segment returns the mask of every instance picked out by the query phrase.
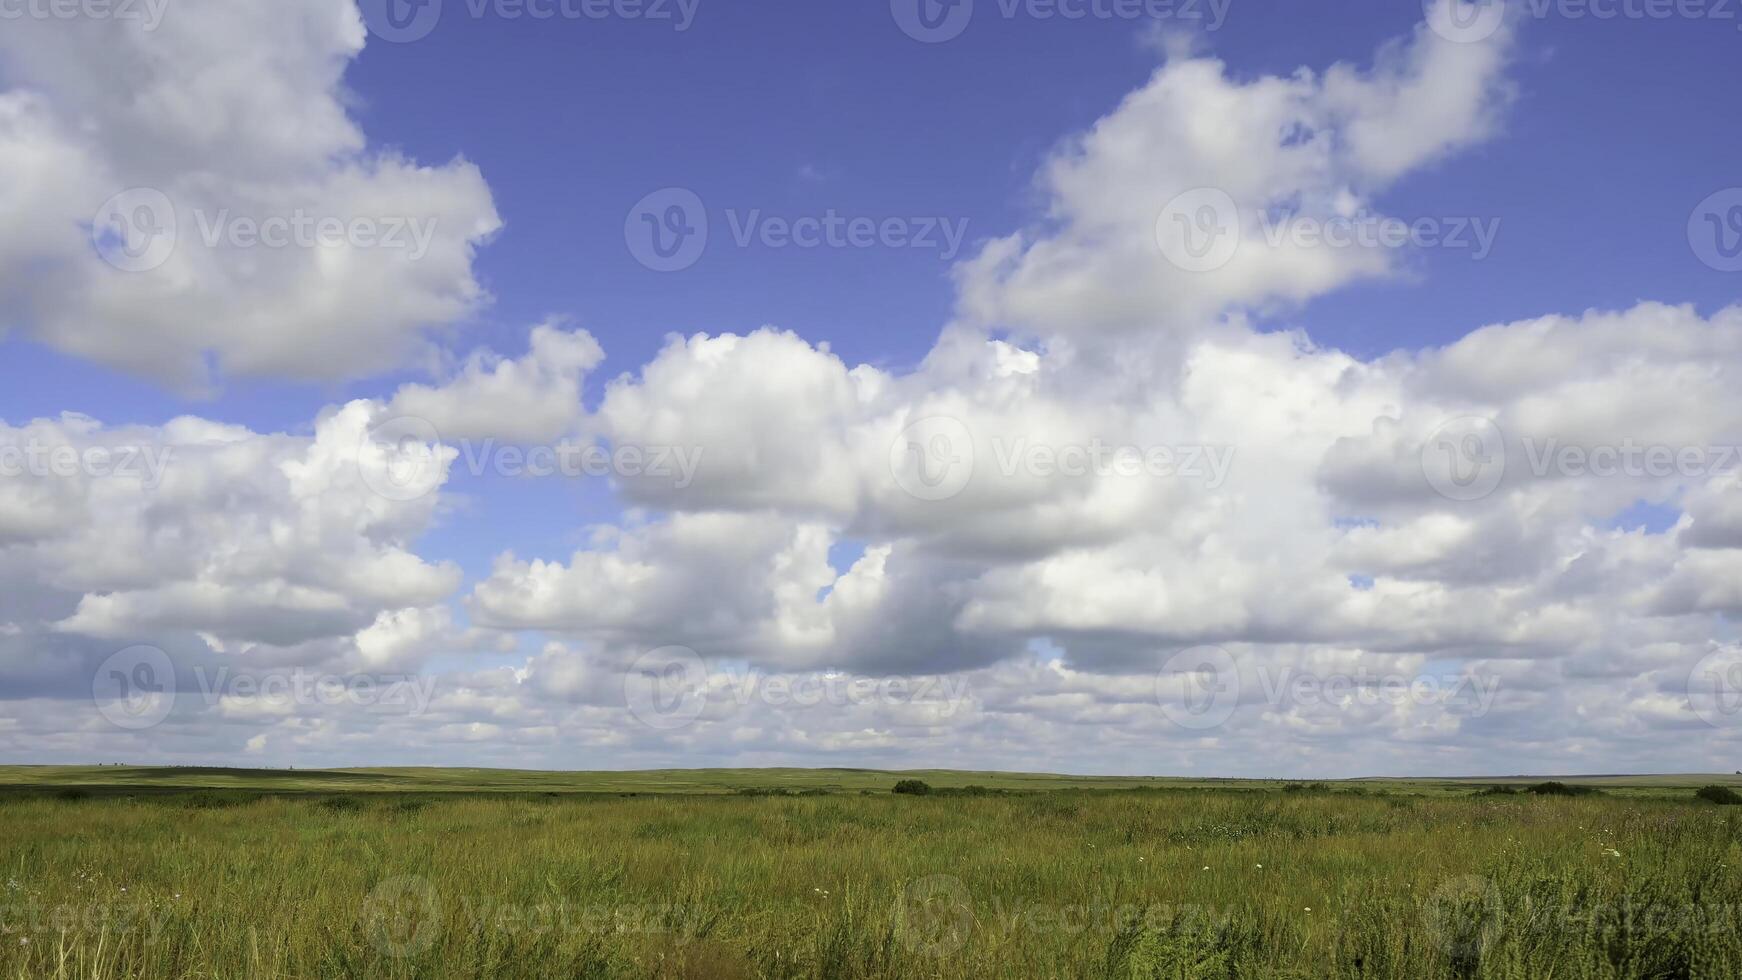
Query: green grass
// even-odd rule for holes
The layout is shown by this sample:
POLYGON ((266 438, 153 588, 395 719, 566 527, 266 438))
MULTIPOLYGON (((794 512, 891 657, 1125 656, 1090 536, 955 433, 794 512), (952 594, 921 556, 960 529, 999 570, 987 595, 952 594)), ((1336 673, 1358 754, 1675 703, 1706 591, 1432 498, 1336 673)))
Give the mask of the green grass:
POLYGON ((598 774, 390 770, 302 773, 104 768, 100 770, 0 769, 0 951, 0 977, 1157 977, 1742 977, 1742 809, 1701 802, 1681 780, 1615 785, 1589 796, 1475 795, 1476 785, 1446 782, 1216 786, 1000 774, 785 770, 598 774), (943 793, 892 795, 896 778, 920 778, 943 793), (821 795, 745 795, 745 788, 821 795))

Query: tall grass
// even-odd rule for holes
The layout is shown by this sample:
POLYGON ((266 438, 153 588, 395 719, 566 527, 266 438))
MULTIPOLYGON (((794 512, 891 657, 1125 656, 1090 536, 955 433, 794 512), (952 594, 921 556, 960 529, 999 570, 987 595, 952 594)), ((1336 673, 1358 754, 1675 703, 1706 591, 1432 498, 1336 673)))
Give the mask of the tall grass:
POLYGON ((1732 809, 1687 802, 1522 796, 1424 798, 1317 793, 1080 791, 998 796, 651 797, 582 799, 263 798, 240 802, 211 794, 128 799, 20 799, 0 803, 0 977, 93 977, 1169 977, 1742 977, 1742 822, 1732 809))

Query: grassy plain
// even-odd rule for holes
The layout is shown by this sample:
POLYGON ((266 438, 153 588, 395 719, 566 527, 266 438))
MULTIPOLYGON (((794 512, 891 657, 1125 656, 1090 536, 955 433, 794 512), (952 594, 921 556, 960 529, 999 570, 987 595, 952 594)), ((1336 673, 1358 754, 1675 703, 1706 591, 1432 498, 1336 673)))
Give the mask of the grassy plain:
POLYGON ((1742 977, 1742 808, 1697 801, 1689 788, 1736 777, 1607 777, 1602 792, 1574 797, 1492 792, 1456 780, 1310 784, 1115 780, 981 773, 761 770, 572 774, 434 770, 295 772, 109 768, 0 768, 0 977, 985 977, 1223 978, 1411 977, 1742 977), (920 797, 889 793, 897 778, 919 778, 941 791, 920 797))

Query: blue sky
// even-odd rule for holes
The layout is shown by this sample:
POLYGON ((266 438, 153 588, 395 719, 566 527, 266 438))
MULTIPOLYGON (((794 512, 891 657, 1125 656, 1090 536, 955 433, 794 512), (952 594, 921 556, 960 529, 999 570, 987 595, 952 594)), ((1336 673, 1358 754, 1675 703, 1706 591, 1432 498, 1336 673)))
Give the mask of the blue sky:
MULTIPOLYGON (((700 3, 689 29, 638 18, 513 19, 451 0, 428 36, 399 43, 360 33, 349 0, 323 0, 316 14, 236 14, 234 52, 273 51, 255 86, 213 92, 196 72, 156 81, 237 110, 204 131, 150 103, 99 109, 48 59, 162 46, 171 65, 215 58, 178 25, 213 13, 191 0, 148 34, 105 33, 112 24, 28 24, 50 55, 0 44, 0 96, 38 93, 53 120, 91 119, 103 142, 73 212, 127 186, 182 188, 177 204, 234 175, 229 207, 266 184, 288 188, 400 159, 430 168, 448 232, 493 210, 502 227, 449 256, 489 297, 449 316, 379 330, 419 344, 396 357, 343 339, 377 304, 366 276, 346 285, 345 308, 304 311, 317 368, 239 337, 186 342, 209 294, 215 331, 321 292, 323 280, 275 295, 253 267, 178 293, 190 314, 127 320, 159 293, 53 318, 27 281, 55 282, 67 254, 21 247, 0 342, 0 419, 12 426, 77 411, 115 427, 157 427, 183 416, 315 442, 347 402, 377 421, 418 384, 465 405, 456 424, 497 433, 461 380, 469 352, 542 366, 531 329, 542 322, 598 342, 603 362, 551 371, 581 379, 570 433, 614 443, 687 438, 732 462, 687 498, 639 484, 449 473, 418 511, 357 532, 363 553, 381 545, 458 576, 441 597, 333 598, 362 622, 397 611, 443 609, 453 628, 403 660, 440 673, 527 667, 519 681, 621 663, 660 640, 644 624, 688 610, 666 639, 722 663, 889 674, 919 649, 940 675, 996 670, 1038 659, 1084 675, 1056 683, 1124 703, 1098 686, 1202 640, 1252 656, 1412 658, 1416 670, 1479 664, 1525 692, 1550 684, 1527 661, 1584 676, 1678 674, 1731 639, 1736 601, 1707 581, 1720 559, 1675 545, 1728 520, 1724 478, 1504 484, 1492 502, 1403 501, 1378 465, 1391 418, 1417 442, 1453 415, 1585 444, 1635 437, 1679 447, 1736 440, 1725 401, 1698 431, 1680 425, 1676 400, 1729 384, 1737 274, 1701 262, 1689 242, 1689 216, 1707 196, 1742 183, 1734 94, 1742 88, 1742 19, 1533 16, 1521 5, 1495 40, 1446 48, 1414 3, 1231 2, 1214 30, 1198 19, 1005 17, 983 0, 961 36, 935 45, 904 35, 889 4, 700 3), (1297 281, 1276 270, 1195 306, 1198 284, 1158 264, 1134 282, 1114 231, 1148 223, 1181 174, 1251 161, 1217 157, 1217 127, 1265 141, 1263 106, 1193 123, 1200 147, 1170 146, 1166 118, 1141 99, 1213 60, 1228 92, 1300 83, 1301 115, 1323 125, 1327 159, 1252 182, 1309 212, 1340 191, 1383 215, 1492 223, 1493 251, 1423 247, 1297 281), (1250 490, 1224 497, 1065 498, 1004 514, 1027 484, 970 488, 959 513, 885 506, 882 490, 832 468, 869 429, 936 413, 996 412, 1026 434, 1237 441, 1250 490), (959 255, 930 248, 782 248, 734 243, 729 221, 748 214, 916 220, 966 228, 959 255), (639 263, 624 238, 638 201, 666 187, 699 195, 712 223, 707 252, 690 268, 660 273, 639 263), (1582 602, 1653 610, 1638 621, 1588 625, 1550 642, 1532 632, 1599 566, 1613 579, 1582 602), (819 553, 823 578, 747 587, 746 607, 715 608, 702 568, 804 568, 819 553), (1286 589, 1261 570, 1291 560, 1342 610, 1311 626, 1258 600, 1286 589), (1001 365, 1038 357, 1037 388, 1016 401, 940 337, 951 324, 1001 365), (782 596, 852 594, 855 583, 897 597, 864 624, 839 611, 793 613, 782 596), (1440 141, 1393 170, 1361 143, 1363 116, 1440 141), (1147 303, 1134 327, 1049 323, 1062 304, 1147 303), (205 391, 147 367, 132 350, 189 352, 216 371, 205 391), (1494 637, 1423 626, 1455 605, 1499 620, 1494 637), (1154 513, 1264 513, 1213 535, 1199 519, 1165 531, 1154 513), (1302 538, 1266 555, 1261 524, 1301 507, 1302 538), (833 653, 776 643, 828 619, 833 653), (1253 599, 1212 615, 1195 578, 1253 599), (1103 612, 1148 587, 1167 615, 1103 612), (1552 315, 1573 324, 1538 347, 1522 322, 1552 315), (78 324, 107 316, 111 340, 93 354, 78 324), (748 338, 737 347, 669 346, 671 335, 748 338), (975 263, 1015 241, 1017 264, 994 274, 975 263), (1169 556, 1139 573, 1130 549, 1146 541, 1169 556), (1363 79, 1349 98, 1328 82, 1341 63, 1363 79), (1047 263, 1053 245, 1084 261, 1070 275, 1047 263), (732 554, 764 534, 779 554, 732 554), (308 160, 281 150, 306 125, 308 160), (630 611, 589 604, 619 588, 630 611), (570 600, 515 604, 546 587, 570 600), (1251 410, 1219 409, 1200 384, 1251 410), (1662 401, 1618 409, 1620 393, 1662 401), (1646 596, 1653 574, 1680 584, 1646 596)), ((41 601, 42 645, 88 659, 122 638, 220 659, 246 648, 257 663, 359 664, 345 630, 302 647, 264 644, 235 611, 66 619, 73 607, 141 588, 82 568, 66 571, 41 601)), ((1023 757, 1016 712, 1002 712, 964 758, 989 765, 1023 757)), ((1467 720, 1466 766, 1539 705, 1525 700, 1514 715, 1467 720)), ((1532 736, 1545 766, 1626 736, 1613 732, 1532 736)), ((829 752, 769 738, 745 750, 752 759, 815 761, 829 752)), ((874 761, 934 754, 872 724, 874 761)), ((466 720, 458 707, 440 730, 546 731, 563 725, 466 720)), ((164 508, 140 504, 141 528, 194 539, 164 508)), ((191 717, 183 753, 221 753, 226 742, 191 717)), ((635 757, 657 761, 703 749, 631 739, 635 757)), ((597 707, 592 681, 542 696, 597 707)), ((1326 742, 1293 760, 1304 774, 1324 774, 1326 742)), ((419 294, 429 280, 383 278, 381 294, 419 294)), ((226 547, 213 540, 187 566, 224 567, 226 547)), ((1021 681, 995 676, 996 697, 1022 700, 1021 681)), ((235 502, 278 492, 238 487, 212 498, 235 502)), ((91 56, 129 85, 127 59, 91 56)), ((1429 752, 1388 762, 1403 770, 1435 764, 1429 752)), ((126 281, 144 290, 169 281, 158 271, 126 281)), ((380 200, 409 199, 378 174, 380 200)), ((294 564, 269 542, 259 563, 294 564)), ((1667 740, 1639 764, 1670 764, 1667 740)))

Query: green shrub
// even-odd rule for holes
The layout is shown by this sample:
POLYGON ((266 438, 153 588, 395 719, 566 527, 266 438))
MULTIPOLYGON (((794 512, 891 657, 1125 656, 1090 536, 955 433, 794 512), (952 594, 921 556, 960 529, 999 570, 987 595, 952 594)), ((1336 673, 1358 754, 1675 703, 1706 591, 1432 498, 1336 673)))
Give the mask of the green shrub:
POLYGON ((1742 805, 1742 795, 1727 787, 1718 785, 1709 785, 1698 790, 1696 794, 1697 798, 1719 805, 1742 805))
POLYGON ((1597 794, 1599 791, 1595 787, 1576 785, 1569 785, 1556 781, 1548 781, 1527 787, 1526 792, 1538 795, 1563 796, 1580 796, 1597 794))
POLYGON ((897 782, 892 791, 897 794, 916 795, 928 795, 931 791, 931 787, 924 782, 916 779, 905 779, 897 782))

